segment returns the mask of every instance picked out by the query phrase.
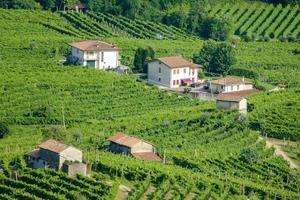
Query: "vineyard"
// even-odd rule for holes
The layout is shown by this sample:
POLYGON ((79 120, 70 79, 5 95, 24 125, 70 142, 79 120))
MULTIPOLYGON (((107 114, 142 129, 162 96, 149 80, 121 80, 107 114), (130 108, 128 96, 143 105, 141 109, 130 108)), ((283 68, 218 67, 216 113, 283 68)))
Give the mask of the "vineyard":
POLYGON ((300 101, 299 88, 294 90, 282 91, 279 92, 262 94, 255 96, 250 99, 250 102, 254 104, 255 108, 250 116, 250 120, 253 128, 258 129, 272 137, 284 139, 300 140, 300 132, 299 109, 294 109, 300 107, 300 101))
MULTIPOLYGON (((113 25, 101 14, 81 15, 18 10, 0 10, 0 120, 9 124, 10 132, 8 136, 0 140, 0 199, 113 199, 120 194, 120 186, 130 187, 127 199, 300 199, 300 175, 298 171, 289 168, 287 163, 282 158, 273 156, 274 149, 266 149, 264 140, 259 139, 260 133, 248 128, 247 121, 239 120, 235 112, 216 111, 214 102, 204 102, 173 93, 162 92, 158 88, 140 83, 130 76, 84 68, 59 65, 59 61, 69 52, 68 42, 89 38, 103 38, 108 41, 116 43, 122 50, 122 61, 130 66, 136 47, 149 45, 153 46, 158 56, 181 54, 189 58, 202 47, 203 41, 196 39, 192 43, 188 40, 160 40, 149 35, 142 38, 136 40, 129 30, 123 30, 121 25, 126 19, 113 25), (91 177, 68 178, 65 174, 48 169, 32 170, 20 165, 17 170, 13 161, 30 151, 43 140, 43 131, 50 126, 63 124, 63 114, 67 129, 66 143, 71 144, 83 150, 85 159, 93 162, 93 172, 91 177), (113 154, 104 150, 106 139, 118 131, 122 131, 145 139, 156 145, 159 156, 166 155, 166 163, 146 162, 125 156, 113 154), (86 27, 77 20, 93 18, 86 27), (106 25, 92 31, 88 28, 96 27, 100 22, 106 25), (48 111, 42 116, 36 114, 40 109, 48 111), (16 172, 17 180, 12 177, 16 172), (79 141, 74 135, 80 136, 79 141)), ((296 88, 299 81, 299 61, 297 56, 291 53, 298 45, 294 43, 271 43, 241 42, 237 47, 238 67, 248 67, 260 72, 261 80, 274 84, 281 82, 284 71, 291 86, 296 88)), ((298 115, 294 108, 299 107, 298 89, 290 89, 277 93, 265 93, 254 96, 250 101, 256 105, 250 114, 249 123, 253 127, 262 116, 273 116, 266 119, 257 130, 280 137, 283 131, 287 133, 286 139, 299 139, 298 115), (283 118, 282 122, 277 118, 283 118)), ((172 27, 175 37, 186 34, 172 27)), ((160 34, 169 39, 167 33, 172 33, 164 28, 160 34)), ((137 20, 135 26, 140 27, 137 20)))
POLYGON ((268 36, 271 38, 278 38, 282 36, 286 37, 291 36, 298 38, 300 37, 300 9, 298 5, 294 6, 288 5, 284 7, 280 4, 276 6, 270 4, 266 4, 254 3, 250 5, 249 3, 241 3, 233 5, 229 3, 227 4, 219 4, 211 8, 209 12, 212 15, 219 15, 228 17, 232 22, 234 26, 234 30, 235 34, 239 35, 262 36, 268 36))

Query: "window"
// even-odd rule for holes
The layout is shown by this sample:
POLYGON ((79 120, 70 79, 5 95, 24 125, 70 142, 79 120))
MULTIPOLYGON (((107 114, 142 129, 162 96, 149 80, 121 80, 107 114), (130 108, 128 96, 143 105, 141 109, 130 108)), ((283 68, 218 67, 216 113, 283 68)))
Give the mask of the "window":
POLYGON ((231 91, 233 91, 233 86, 231 86, 231 91))
POLYGON ((161 67, 159 67, 159 73, 161 73, 161 67))
POLYGON ((184 73, 186 73, 186 68, 184 68, 184 73))
POLYGON ((221 90, 224 90, 225 87, 223 86, 225 85, 221 85, 221 90))
POLYGON ((173 74, 176 74, 176 69, 174 69, 173 72, 173 74))
POLYGON ((178 70, 180 69, 177 69, 177 73, 178 75, 180 71, 178 70))
POLYGON ((237 85, 237 90, 239 90, 239 85, 237 85))
POLYGON ((176 81, 174 79, 173 81, 173 85, 176 85, 176 81))
POLYGON ((161 78, 159 76, 158 81, 161 82, 161 78))
POLYGON ((196 74, 195 73, 195 70, 193 68, 192 70, 192 75, 196 74))
POLYGON ((104 52, 101 52, 101 62, 104 62, 104 52))
POLYGON ((178 81, 177 79, 176 84, 179 85, 179 80, 178 81))

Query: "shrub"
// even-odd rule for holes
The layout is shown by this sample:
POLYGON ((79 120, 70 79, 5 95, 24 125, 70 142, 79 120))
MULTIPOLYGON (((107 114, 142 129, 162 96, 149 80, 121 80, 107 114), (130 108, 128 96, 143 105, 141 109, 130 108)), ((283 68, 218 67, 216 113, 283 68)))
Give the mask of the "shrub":
POLYGON ((295 42, 296 41, 296 37, 295 37, 291 35, 289 35, 287 39, 289 43, 290 42, 295 42))
POLYGON ((240 160, 246 163, 255 163, 259 161, 260 159, 260 158, 256 151, 252 150, 254 149, 246 148, 248 149, 244 149, 241 153, 239 157, 240 160))
POLYGON ((250 36, 246 34, 247 35, 243 35, 242 38, 243 41, 248 42, 252 41, 252 40, 251 36, 250 36))
POLYGON ((9 128, 7 124, 4 122, 0 122, 0 138, 4 138, 9 132, 9 128))
POLYGON ((66 139, 67 133, 66 129, 64 127, 60 126, 52 126, 47 129, 43 131, 43 136, 47 139, 53 139, 61 141, 64 141, 66 139))
POLYGON ((286 42, 287 40, 288 39, 284 36, 280 36, 279 39, 281 42, 286 42))
POLYGON ((51 113, 51 111, 49 107, 45 106, 41 106, 37 108, 32 111, 32 116, 35 117, 39 117, 46 118, 50 117, 51 113))
POLYGON ((184 89, 184 94, 187 94, 191 92, 191 88, 187 87, 185 88, 184 89))
POLYGON ((73 65, 77 66, 81 64, 80 63, 79 58, 76 57, 72 55, 68 55, 66 60, 65 65, 73 65))
POLYGON ((230 75, 239 76, 243 76, 247 78, 253 79, 257 79, 259 78, 259 74, 256 72, 250 69, 240 68, 234 68, 230 69, 229 73, 230 75))
POLYGON ((264 41, 270 41, 271 40, 270 36, 266 35, 264 37, 264 41))

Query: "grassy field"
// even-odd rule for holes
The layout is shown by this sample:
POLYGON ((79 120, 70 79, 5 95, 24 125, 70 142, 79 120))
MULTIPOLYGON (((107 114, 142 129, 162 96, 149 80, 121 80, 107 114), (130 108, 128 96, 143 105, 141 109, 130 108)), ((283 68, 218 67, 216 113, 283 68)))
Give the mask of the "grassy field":
MULTIPOLYGON (((198 199, 235 199, 256 198, 261 199, 272 198, 299 199, 300 173, 289 168, 287 163, 281 158, 273 157, 273 149, 265 149, 265 142, 258 140, 260 133, 249 129, 245 123, 236 121, 236 112, 224 112, 216 110, 213 102, 205 102, 160 91, 155 87, 145 85, 126 75, 119 75, 87 68, 62 66, 57 63, 69 51, 68 42, 80 40, 86 37, 55 30, 48 25, 75 31, 72 24, 59 14, 37 11, 14 11, 0 10, 0 107, 0 120, 8 123, 11 131, 7 137, 0 140, 0 158, 5 164, 0 163, 4 173, 0 173, 0 199, 75 199, 83 196, 89 199, 112 199, 117 195, 120 184, 132 188, 129 199, 139 199, 147 194, 149 199, 160 199, 167 198, 182 199, 188 196, 194 196, 198 199), (11 171, 11 161, 29 151, 44 139, 42 132, 45 128, 62 124, 62 107, 65 117, 67 132, 66 142, 83 149, 86 160, 92 160, 94 173, 91 178, 78 177, 73 179, 67 178, 64 174, 48 170, 35 171, 22 167, 18 172, 20 176, 18 181, 8 178, 11 171), (107 138, 118 131, 124 131, 129 134, 136 135, 150 141, 156 145, 159 153, 166 152, 167 164, 141 161, 130 157, 112 154, 103 150, 107 138), (41 108, 48 108, 47 116, 38 116, 33 113, 41 108), (244 150, 251 151, 256 161, 250 161, 243 159, 247 154, 244 150), (80 135, 80 140, 75 139, 75 135, 80 135)), ((256 70, 261 70, 266 82, 276 84, 284 67, 287 74, 292 78, 288 80, 295 88, 298 83, 299 59, 289 52, 298 46, 294 43, 242 43, 236 46, 239 65, 244 67, 251 66, 256 70), (280 65, 271 69, 266 67, 275 65, 280 60, 280 65), (257 51, 257 45, 262 45, 262 50, 257 51)), ((176 40, 136 39, 128 37, 106 37, 94 37, 114 42, 122 48, 122 58, 125 63, 131 64, 134 51, 139 46, 150 45, 154 47, 158 56, 181 54, 189 58, 203 45, 204 41, 176 40)), ((260 104, 266 100, 256 98, 258 112, 263 109, 260 104)), ((295 90, 287 90, 292 94, 296 95, 295 90)))

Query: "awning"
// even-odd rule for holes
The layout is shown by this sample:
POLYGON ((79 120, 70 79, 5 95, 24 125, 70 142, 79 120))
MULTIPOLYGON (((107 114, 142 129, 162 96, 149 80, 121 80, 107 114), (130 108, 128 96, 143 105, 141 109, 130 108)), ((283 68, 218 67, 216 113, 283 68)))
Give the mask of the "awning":
POLYGON ((185 84, 193 82, 189 79, 182 79, 182 81, 181 79, 182 83, 186 83, 185 84))

